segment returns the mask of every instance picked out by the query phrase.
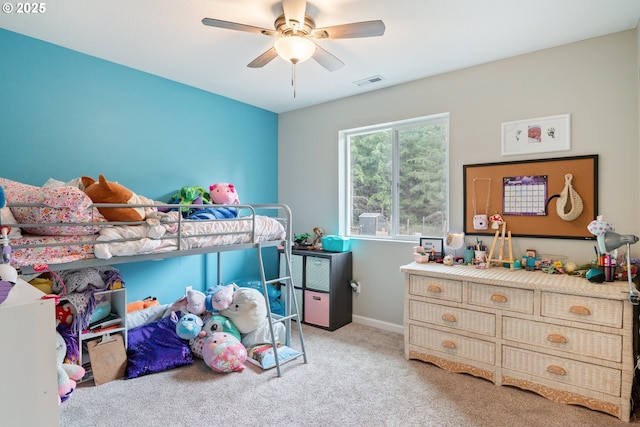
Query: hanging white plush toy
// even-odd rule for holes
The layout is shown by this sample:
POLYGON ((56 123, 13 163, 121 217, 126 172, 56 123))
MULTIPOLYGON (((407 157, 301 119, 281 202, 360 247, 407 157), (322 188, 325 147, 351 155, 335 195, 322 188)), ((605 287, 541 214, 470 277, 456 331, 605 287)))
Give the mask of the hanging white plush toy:
MULTIPOLYGON (((9 244, 10 242, 8 237, 9 231, 9 227, 0 224, 0 244, 2 247, 2 258, 0 261, 0 304, 2 304, 7 298, 11 290, 17 281, 18 275, 16 269, 9 264, 11 257, 11 248, 9 244)), ((0 208, 5 207, 6 201, 4 191, 0 186, 0 208)))

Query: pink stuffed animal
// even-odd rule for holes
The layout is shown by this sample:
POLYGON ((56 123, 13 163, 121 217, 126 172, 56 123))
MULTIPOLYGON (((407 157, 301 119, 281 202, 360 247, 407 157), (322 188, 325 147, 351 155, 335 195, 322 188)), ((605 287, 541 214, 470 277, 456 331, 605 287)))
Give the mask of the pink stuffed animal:
POLYGON ((211 201, 216 204, 227 205, 236 204, 240 204, 239 200, 238 195, 233 184, 225 183, 217 183, 209 186, 211 201))
POLYGON ((233 300, 234 293, 239 287, 234 283, 227 285, 221 285, 208 289, 206 293, 192 289, 186 292, 186 311, 193 314, 202 315, 208 312, 217 312, 228 308, 233 300))
POLYGON ((67 353, 67 345, 64 339, 60 333, 56 330, 56 350, 57 372, 58 396, 58 402, 60 403, 66 401, 72 394, 76 387, 76 382, 80 380, 85 374, 85 370, 82 366, 71 363, 65 361, 67 353))
POLYGON ((206 296, 203 292, 196 290, 191 289, 187 291, 186 296, 187 303, 186 308, 188 312, 193 314, 200 315, 206 312, 206 296))
POLYGON ((215 332, 208 337, 204 343, 202 351, 203 359, 207 365, 215 372, 222 373, 227 373, 235 371, 240 373, 244 368, 244 363, 247 357, 247 350, 237 338, 230 334, 222 332, 215 332))
POLYGON ((208 298, 206 301, 208 310, 213 312, 214 311, 218 312, 226 309, 230 306, 233 300, 234 293, 239 287, 234 283, 227 285, 221 285, 211 288, 207 290, 208 298))

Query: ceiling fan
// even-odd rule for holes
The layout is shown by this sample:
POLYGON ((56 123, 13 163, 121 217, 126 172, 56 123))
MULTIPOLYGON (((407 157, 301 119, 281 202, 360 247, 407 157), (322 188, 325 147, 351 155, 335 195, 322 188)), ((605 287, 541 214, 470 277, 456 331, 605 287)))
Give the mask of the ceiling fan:
POLYGON ((261 34, 277 38, 275 45, 246 65, 251 68, 261 68, 278 56, 294 65, 312 58, 327 70, 332 71, 340 69, 344 64, 341 60, 316 44, 312 40, 356 38, 382 36, 385 31, 385 25, 381 20, 365 21, 320 28, 315 28, 315 21, 306 14, 307 0, 282 0, 283 14, 277 17, 274 23, 275 29, 268 29, 211 18, 203 18, 202 23, 207 26, 261 34))

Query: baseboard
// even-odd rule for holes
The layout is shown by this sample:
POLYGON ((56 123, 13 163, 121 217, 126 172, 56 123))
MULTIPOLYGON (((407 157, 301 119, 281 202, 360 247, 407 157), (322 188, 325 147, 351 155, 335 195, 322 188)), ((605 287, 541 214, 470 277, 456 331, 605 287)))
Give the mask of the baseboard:
POLYGON ((356 315, 352 315, 352 321, 355 323, 362 324, 368 326, 395 333, 404 334, 404 329, 402 325, 398 325, 378 320, 356 315))

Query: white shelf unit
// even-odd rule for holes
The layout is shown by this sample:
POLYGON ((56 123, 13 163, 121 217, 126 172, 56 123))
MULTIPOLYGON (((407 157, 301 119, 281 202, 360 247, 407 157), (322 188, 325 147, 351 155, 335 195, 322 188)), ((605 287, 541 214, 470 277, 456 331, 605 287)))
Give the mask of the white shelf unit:
POLYGON ((3 379, 3 385, 0 391, 0 415, 4 426, 58 426, 59 409, 58 405, 55 332, 56 328, 54 305, 54 299, 42 299, 43 293, 20 278, 0 307, 0 322, 4 327, 0 328, 0 340, 3 344, 3 349, 0 353, 0 375, 3 379))
MULTIPOLYGON (((81 365, 84 366, 90 363, 89 356, 86 350, 86 342, 97 339, 107 334, 115 334, 117 333, 122 334, 126 350, 127 346, 127 328, 126 323, 127 305, 126 288, 100 291, 95 293, 96 300, 106 297, 109 299, 111 306, 111 311, 120 317, 121 321, 119 327, 97 332, 86 332, 80 331, 78 334, 79 360, 81 365)), ((84 380, 89 379, 84 377, 84 380)))

